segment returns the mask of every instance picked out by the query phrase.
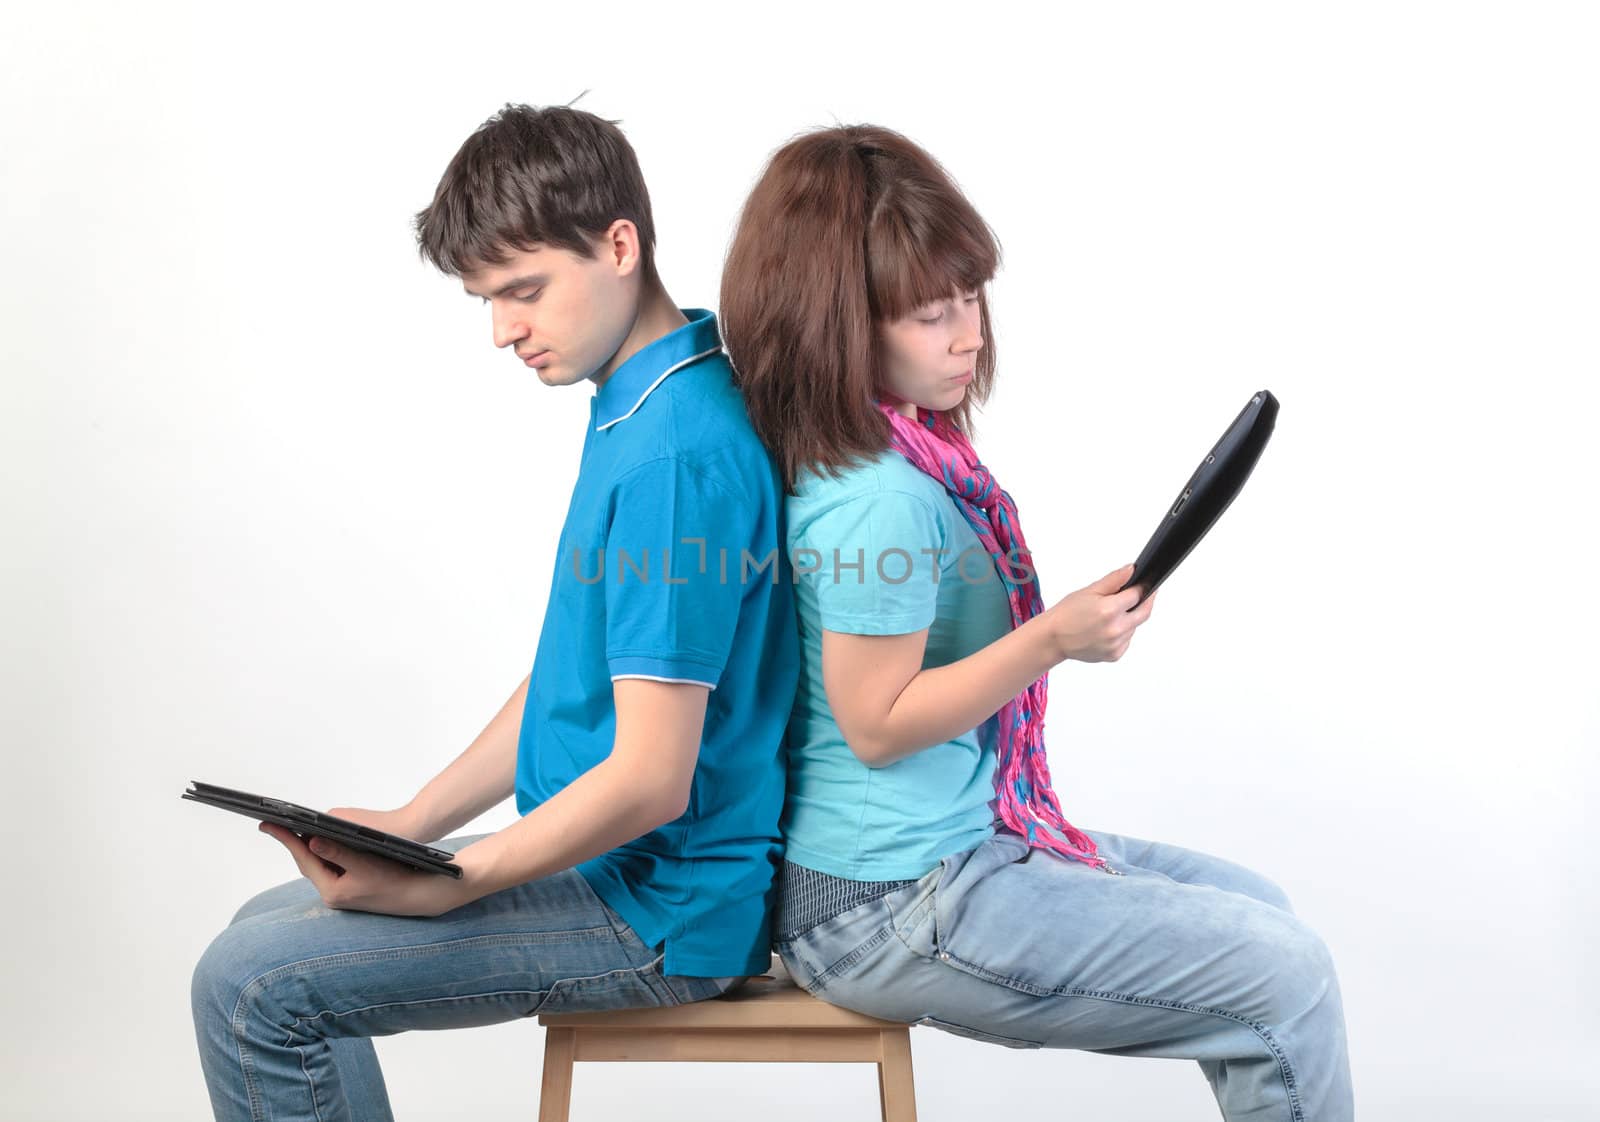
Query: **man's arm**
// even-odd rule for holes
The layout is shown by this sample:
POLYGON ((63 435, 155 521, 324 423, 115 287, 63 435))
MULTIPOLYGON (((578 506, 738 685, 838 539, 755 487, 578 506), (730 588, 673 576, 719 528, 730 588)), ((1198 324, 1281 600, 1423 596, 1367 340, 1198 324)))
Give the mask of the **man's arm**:
POLYGON ((530 677, 526 676, 500 710, 460 756, 423 787, 406 806, 395 812, 406 828, 394 831, 426 843, 445 837, 513 795, 520 729, 530 677))
POLYGON ((686 811, 704 726, 709 686, 623 678, 612 683, 617 730, 611 754, 514 824, 461 850, 455 857, 464 871, 469 900, 572 867, 677 819, 686 811))
MULTIPOLYGON (((455 856, 465 875, 458 880, 419 871, 318 838, 307 842, 286 829, 266 822, 259 827, 286 847, 329 907, 397 915, 436 916, 499 890, 570 868, 678 818, 687 807, 703 729, 709 686, 621 678, 613 683, 617 732, 611 754, 517 822, 460 850, 455 856)), ((463 759, 482 743, 498 744, 501 737, 479 738, 463 759)), ((443 791, 471 791, 465 780, 459 788, 446 784, 443 791)), ((515 695, 495 721, 500 722, 518 699, 515 695)), ((471 774, 478 757, 462 774, 471 774)))

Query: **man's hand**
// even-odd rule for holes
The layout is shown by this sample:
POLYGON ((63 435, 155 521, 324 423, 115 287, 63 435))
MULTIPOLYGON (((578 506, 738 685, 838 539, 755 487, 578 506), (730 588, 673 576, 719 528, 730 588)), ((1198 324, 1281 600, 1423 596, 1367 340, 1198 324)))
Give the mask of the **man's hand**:
POLYGON ((259 828, 287 847, 302 874, 312 881, 328 908, 402 916, 438 916, 478 897, 465 878, 460 879, 414 870, 386 858, 358 851, 316 836, 307 842, 290 830, 277 824, 262 822, 259 828))
MULTIPOLYGON (((681 816, 689 803, 710 690, 702 685, 623 678, 613 683, 617 732, 612 754, 508 827, 465 846, 455 856, 465 875, 458 879, 423 872, 319 838, 307 843, 285 827, 264 823, 260 828, 283 844, 329 907, 404 916, 437 916, 483 896, 575 866, 681 816)), ((345 807, 330 813, 395 832, 393 814, 345 807)))
POLYGON ((327 813, 332 816, 419 842, 430 843, 438 838, 422 836, 427 832, 422 824, 420 816, 409 805, 393 811, 381 811, 352 807, 331 808, 327 813))

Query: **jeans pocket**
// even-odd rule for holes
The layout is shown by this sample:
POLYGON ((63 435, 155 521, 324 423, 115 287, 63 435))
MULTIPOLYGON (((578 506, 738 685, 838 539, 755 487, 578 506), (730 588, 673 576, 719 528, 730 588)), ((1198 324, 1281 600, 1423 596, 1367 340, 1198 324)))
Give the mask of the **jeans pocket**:
POLYGON ((1041 1042, 1008 1037, 990 1033, 929 1016, 925 1016, 916 1020, 914 1024, 936 1028, 954 1035, 982 1042, 1018 1049, 1038 1049, 1042 1047, 1041 1042))
POLYGON ((947 875, 951 859, 947 857, 914 885, 902 890, 887 902, 891 915, 891 924, 894 935, 910 952, 924 958, 935 958, 939 952, 937 911, 941 888, 947 875))
POLYGON ((773 949, 778 955, 788 975, 797 987, 814 996, 818 996, 815 971, 807 960, 801 956, 795 946, 797 939, 775 943, 773 949))
POLYGON ((797 985, 814 996, 822 997, 827 987, 848 977, 885 943, 894 937, 892 918, 882 899, 868 901, 819 924, 791 940, 778 944, 778 950, 797 985))
MULTIPOLYGON (((1027 859, 1031 851, 1026 840, 1012 833, 999 831, 973 849, 943 858, 942 872, 932 893, 928 910, 932 921, 904 939, 910 949, 921 955, 946 959, 953 953, 952 940, 960 927, 965 931, 970 897, 998 872, 1027 859)), ((980 912, 977 918, 980 930, 984 928, 984 914, 980 912)), ((1027 908, 1027 900, 1014 901, 1016 907, 1027 908)))

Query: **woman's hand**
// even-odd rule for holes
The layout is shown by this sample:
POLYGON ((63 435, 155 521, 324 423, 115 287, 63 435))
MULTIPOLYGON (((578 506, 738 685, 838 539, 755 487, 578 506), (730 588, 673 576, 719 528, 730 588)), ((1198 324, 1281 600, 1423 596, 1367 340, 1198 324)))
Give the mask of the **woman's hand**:
POLYGON ((326 906, 335 909, 361 911, 400 916, 438 916, 478 897, 469 878, 456 878, 414 870, 387 858, 361 852, 320 837, 303 839, 287 828, 273 823, 262 822, 258 828, 278 840, 290 853, 303 875, 313 882, 326 906))
POLYGON ((1149 617, 1155 598, 1154 593, 1135 610, 1128 611, 1139 599, 1142 589, 1137 585, 1118 591, 1132 574, 1135 565, 1129 564, 1070 594, 1042 614, 1049 620, 1060 658, 1090 662, 1117 661, 1126 650, 1136 629, 1149 617))

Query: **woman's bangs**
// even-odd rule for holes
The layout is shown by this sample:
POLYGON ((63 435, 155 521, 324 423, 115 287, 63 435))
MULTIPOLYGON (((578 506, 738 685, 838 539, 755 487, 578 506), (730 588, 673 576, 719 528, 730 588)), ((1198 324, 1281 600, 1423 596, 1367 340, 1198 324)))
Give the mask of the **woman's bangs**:
POLYGON ((876 319, 896 320, 922 306, 982 288, 995 274, 999 258, 991 241, 975 238, 966 230, 953 231, 953 236, 934 240, 931 244, 912 245, 902 229, 884 229, 869 236, 868 264, 870 297, 876 319))

